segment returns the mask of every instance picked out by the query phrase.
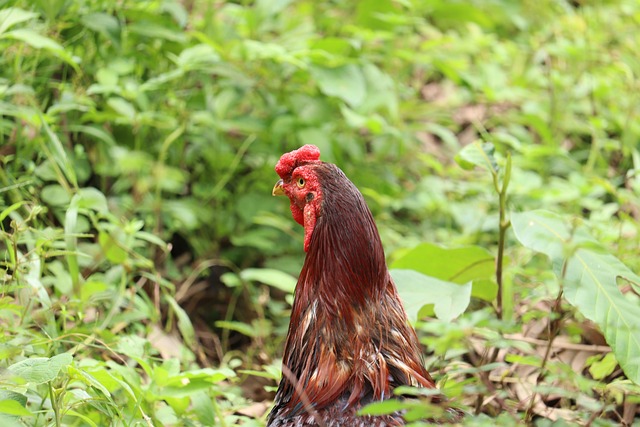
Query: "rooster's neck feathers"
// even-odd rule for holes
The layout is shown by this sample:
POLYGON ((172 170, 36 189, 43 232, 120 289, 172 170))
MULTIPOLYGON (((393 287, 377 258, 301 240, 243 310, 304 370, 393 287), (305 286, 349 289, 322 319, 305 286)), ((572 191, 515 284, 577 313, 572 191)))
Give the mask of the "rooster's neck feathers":
POLYGON ((316 176, 322 187, 322 198, 319 217, 316 222, 311 238, 308 252, 299 278, 297 294, 304 301, 317 298, 323 306, 341 311, 356 305, 366 304, 371 298, 378 301, 387 284, 388 273, 382 244, 372 215, 361 194, 341 170, 332 164, 324 163, 315 168, 316 176))
POLYGON ((381 400, 390 396, 395 388, 401 385, 434 387, 434 383, 422 364, 420 347, 414 331, 407 322, 407 317, 387 268, 380 238, 371 213, 359 191, 335 165, 314 161, 312 167, 321 188, 321 197, 312 202, 321 203, 310 239, 306 258, 298 281, 283 361, 284 373, 276 398, 276 405, 269 419, 298 416, 339 404, 345 409, 363 405, 370 401, 381 400))

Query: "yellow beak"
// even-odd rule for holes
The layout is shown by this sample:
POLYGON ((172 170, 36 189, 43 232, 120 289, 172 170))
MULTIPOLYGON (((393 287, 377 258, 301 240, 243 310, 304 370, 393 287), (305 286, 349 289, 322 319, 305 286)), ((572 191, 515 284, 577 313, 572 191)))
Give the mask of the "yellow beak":
POLYGON ((277 181, 273 188, 272 192, 272 196, 278 196, 285 195, 285 194, 283 186, 283 180, 281 179, 277 181))

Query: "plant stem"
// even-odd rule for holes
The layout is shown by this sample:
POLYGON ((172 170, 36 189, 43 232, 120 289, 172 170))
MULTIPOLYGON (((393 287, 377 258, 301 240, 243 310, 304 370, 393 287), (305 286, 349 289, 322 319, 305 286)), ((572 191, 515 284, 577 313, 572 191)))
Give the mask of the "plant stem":
MULTIPOLYGON (((557 314, 558 318, 550 321, 549 326, 549 336, 545 352, 536 381, 536 385, 538 385, 545 375, 545 370, 550 356, 553 343, 561 328, 563 317, 561 306, 563 291, 562 285, 566 272, 566 270, 569 259, 567 259, 563 265, 560 281, 560 288, 552 309, 552 313, 557 314)), ((526 424, 530 424, 534 415, 533 411, 538 393, 534 391, 525 414, 524 420, 526 424)))
POLYGON ((48 382, 51 405, 54 412, 55 422, 56 427, 59 427, 61 424, 60 416, 57 399, 56 399, 54 391, 52 386, 51 381, 48 382))
POLYGON ((219 421, 219 425, 222 427, 226 427, 226 423, 224 417, 224 416, 218 404, 217 403, 216 397, 214 396, 211 401, 215 414, 219 421))
MULTIPOLYGON (((503 272, 504 252, 506 237, 506 232, 510 226, 510 222, 507 218, 506 206, 507 196, 507 190, 510 178, 511 170, 511 157, 508 153, 507 160, 503 181, 498 193, 499 197, 499 231, 498 252, 496 260, 496 281, 498 286, 497 297, 497 307, 496 312, 498 319, 502 320, 504 313, 504 291, 503 272)), ((497 175, 495 179, 497 182, 497 175)))
POLYGON ((503 270, 504 248, 504 243, 506 232, 508 225, 505 227, 503 227, 503 216, 504 214, 501 207, 500 214, 500 224, 499 233, 498 252, 496 262, 496 281, 498 286, 497 295, 497 305, 496 314, 498 319, 503 320, 503 270))

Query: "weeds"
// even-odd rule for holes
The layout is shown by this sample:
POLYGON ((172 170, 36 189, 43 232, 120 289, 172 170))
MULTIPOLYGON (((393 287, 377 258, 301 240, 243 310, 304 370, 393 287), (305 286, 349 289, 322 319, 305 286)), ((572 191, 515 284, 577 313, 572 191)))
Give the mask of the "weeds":
MULTIPOLYGON (((640 179, 638 107, 640 65, 637 59, 639 8, 635 1, 583 2, 436 1, 268 2, 155 1, 115 3, 101 0, 32 2, 13 0, 0 3, 0 367, 0 417, 4 426, 262 425, 275 383, 294 283, 302 261, 301 234, 286 209, 270 197, 278 155, 304 143, 318 144, 326 160, 337 163, 363 192, 376 217, 394 275, 427 350, 426 363, 452 401, 467 410, 469 425, 533 423, 634 424, 639 398, 638 332, 640 179)), ((429 410, 419 403, 415 415, 429 410)))

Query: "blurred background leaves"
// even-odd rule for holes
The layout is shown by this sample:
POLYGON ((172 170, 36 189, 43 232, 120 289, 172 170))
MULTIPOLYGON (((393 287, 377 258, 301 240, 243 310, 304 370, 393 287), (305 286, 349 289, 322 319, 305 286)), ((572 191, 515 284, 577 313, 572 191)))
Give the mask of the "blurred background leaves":
MULTIPOLYGON (((0 0, 0 216, 1 230, 0 362, 4 368, 56 361, 60 354, 74 355, 41 384, 18 378, 2 379, 2 399, 20 403, 0 405, 4 425, 187 425, 262 425, 288 321, 292 284, 302 264, 302 230, 290 218, 287 204, 269 195, 276 177, 272 167, 282 153, 306 143, 318 145, 324 160, 337 163, 362 191, 377 220, 391 266, 471 288, 454 323, 433 318, 426 288, 418 329, 429 353, 426 362, 450 395, 480 415, 469 422, 495 425, 492 415, 505 425, 522 419, 554 422, 632 423, 637 413, 638 389, 617 366, 600 331, 608 322, 556 299, 563 286, 574 287, 560 265, 574 247, 550 254, 508 231, 509 212, 554 211, 569 230, 585 229, 601 249, 586 248, 594 257, 615 256, 623 266, 612 270, 640 272, 638 220, 640 216, 640 106, 640 6, 633 0, 582 1, 440 0, 214 1, 0 0), (502 320, 496 316, 497 281, 492 272, 501 241, 505 248, 502 320), (504 198, 497 196, 505 178, 509 185, 504 198)), ((628 282, 608 285, 637 308, 637 284, 629 273, 628 282)), ((631 339, 639 334, 636 321, 628 329, 631 339)), ((401 290, 415 291, 398 280, 401 290)))

